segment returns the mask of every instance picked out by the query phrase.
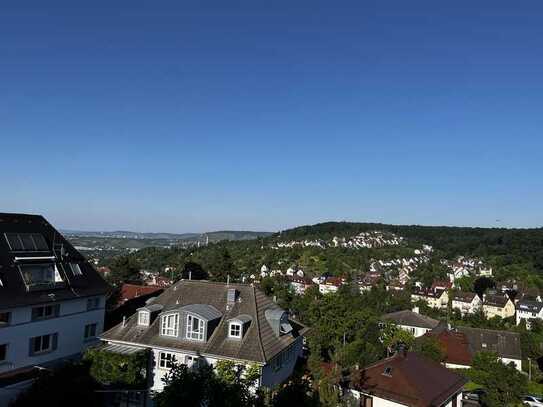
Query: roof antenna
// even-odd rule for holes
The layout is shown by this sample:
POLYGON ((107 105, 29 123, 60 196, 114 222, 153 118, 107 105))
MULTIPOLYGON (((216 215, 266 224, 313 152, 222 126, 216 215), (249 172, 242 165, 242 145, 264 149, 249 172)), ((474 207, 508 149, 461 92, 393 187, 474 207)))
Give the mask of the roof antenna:
POLYGON ((228 273, 227 278, 227 286, 229 286, 230 282, 230 277, 228 273))
POLYGON ((190 270, 188 274, 189 280, 191 280, 191 276, 192 272, 190 270))

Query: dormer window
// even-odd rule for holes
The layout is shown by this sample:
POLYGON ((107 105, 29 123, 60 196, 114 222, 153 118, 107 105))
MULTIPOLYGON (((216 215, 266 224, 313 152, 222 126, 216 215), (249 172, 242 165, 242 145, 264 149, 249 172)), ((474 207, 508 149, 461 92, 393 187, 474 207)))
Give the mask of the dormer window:
POLYGON ((139 311, 138 316, 138 325, 143 326, 149 326, 150 316, 149 312, 147 311, 139 311))
POLYGON ((69 265, 74 276, 79 276, 83 274, 81 270, 80 265, 77 263, 70 263, 69 265))
POLYGON ((188 316, 187 314, 186 336, 187 339, 202 341, 204 340, 204 321, 199 318, 189 314, 188 316))
POLYGON ((64 282, 55 264, 53 262, 48 264, 21 264, 19 267, 20 271, 25 283, 29 289, 45 285, 49 286, 64 282))
POLYGON ((229 325, 229 336, 230 338, 241 339, 242 335, 242 325, 239 323, 235 322, 231 322, 229 325))
POLYGON ((178 337, 179 318, 179 314, 175 313, 176 314, 169 314, 162 317, 161 332, 162 335, 167 336, 178 337))

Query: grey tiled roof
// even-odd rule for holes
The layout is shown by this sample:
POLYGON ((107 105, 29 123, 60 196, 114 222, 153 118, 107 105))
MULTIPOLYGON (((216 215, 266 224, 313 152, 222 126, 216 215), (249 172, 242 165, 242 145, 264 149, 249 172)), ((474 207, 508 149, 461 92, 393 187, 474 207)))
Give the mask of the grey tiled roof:
POLYGON ((399 325, 402 325, 416 327, 431 329, 435 328, 439 323, 439 321, 424 315, 419 314, 409 310, 403 310, 384 315, 383 319, 394 322, 399 325))
POLYGON ((501 357, 516 359, 521 359, 522 357, 520 339, 520 334, 513 332, 464 327, 458 327, 457 330, 465 335, 469 343, 470 351, 474 354, 481 351, 490 351, 495 352, 501 357))
POLYGON ((290 321, 294 328, 294 333, 278 337, 273 333, 272 329, 265 316, 265 311, 269 309, 279 309, 279 307, 258 289, 250 285, 234 284, 229 285, 201 280, 181 280, 157 297, 153 304, 163 304, 165 309, 180 308, 189 305, 200 304, 209 305, 221 313, 220 321, 207 342, 200 342, 162 336, 159 333, 160 318, 156 317, 149 327, 142 327, 137 325, 137 315, 130 316, 123 328, 122 323, 103 333, 101 337, 105 340, 119 341, 154 347, 162 347, 240 360, 265 363, 278 353, 293 343, 297 336, 305 332, 306 328, 295 322, 290 321), (228 339, 228 321, 237 317, 245 317, 250 316, 250 325, 240 341, 228 339), (227 304, 227 290, 235 288, 239 293, 237 302, 231 304, 227 304))
POLYGON ((530 300, 520 300, 516 305, 516 309, 521 311, 528 312, 539 313, 543 307, 543 302, 541 302, 530 300))

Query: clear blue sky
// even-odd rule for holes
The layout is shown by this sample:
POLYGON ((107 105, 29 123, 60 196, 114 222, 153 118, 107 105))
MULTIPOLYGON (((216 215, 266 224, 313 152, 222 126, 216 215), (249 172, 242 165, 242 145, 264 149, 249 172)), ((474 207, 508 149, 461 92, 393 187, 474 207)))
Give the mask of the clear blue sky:
POLYGON ((0 4, 0 211, 42 213, 61 228, 184 232, 229 229, 274 230, 326 220, 376 221, 390 223, 541 227, 543 218, 543 2, 539 1, 276 1, 119 1, 61 2, 43 1, 0 4))

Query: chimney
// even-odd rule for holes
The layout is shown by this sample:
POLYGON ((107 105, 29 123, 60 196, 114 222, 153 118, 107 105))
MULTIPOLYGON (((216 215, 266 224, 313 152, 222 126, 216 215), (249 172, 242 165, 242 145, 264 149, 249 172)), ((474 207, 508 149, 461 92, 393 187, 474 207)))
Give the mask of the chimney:
POLYGON ((192 272, 190 270, 188 274, 189 280, 191 280, 191 276, 192 272))
POLYGON ((229 286, 230 282, 230 277, 231 276, 227 275, 227 286, 229 286))

